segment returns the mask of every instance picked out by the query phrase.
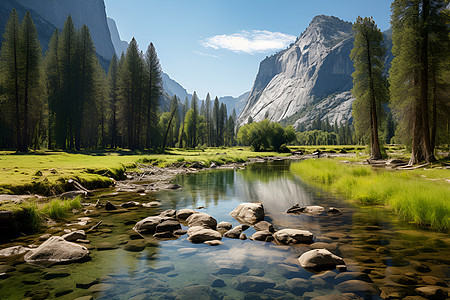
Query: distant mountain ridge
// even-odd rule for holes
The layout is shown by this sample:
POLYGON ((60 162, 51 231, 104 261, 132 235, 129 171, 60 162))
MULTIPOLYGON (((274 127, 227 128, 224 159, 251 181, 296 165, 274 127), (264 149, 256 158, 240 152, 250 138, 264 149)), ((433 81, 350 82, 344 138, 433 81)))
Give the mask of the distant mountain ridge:
POLYGON ((271 56, 262 61, 247 103, 240 116, 238 121, 240 125, 245 124, 250 115, 254 121, 262 121, 267 112, 270 120, 295 125, 302 123, 308 124, 318 116, 324 119, 328 117, 331 122, 340 122, 351 119, 351 104, 354 100, 351 96, 353 65, 349 57, 353 44, 352 23, 344 21, 332 16, 319 15, 313 18, 308 27, 290 47, 271 56))

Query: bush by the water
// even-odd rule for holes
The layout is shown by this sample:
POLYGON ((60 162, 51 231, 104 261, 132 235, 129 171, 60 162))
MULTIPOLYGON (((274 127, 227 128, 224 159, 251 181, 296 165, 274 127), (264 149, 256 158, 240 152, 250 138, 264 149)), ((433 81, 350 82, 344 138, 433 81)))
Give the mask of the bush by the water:
POLYGON ((284 127, 278 123, 272 122, 266 119, 260 122, 255 122, 247 124, 241 127, 238 132, 238 139, 241 144, 246 145, 250 145, 254 151, 267 150, 271 148, 278 152, 281 150, 286 151, 286 146, 281 149, 283 144, 287 144, 295 141, 296 135, 293 126, 284 127))
MULTIPOLYGON (((290 165, 292 170, 306 180, 338 193, 350 199, 355 200, 364 205, 385 205, 406 220, 422 225, 427 225, 439 230, 450 230, 450 190, 447 183, 434 180, 427 180, 411 171, 375 171, 369 166, 358 166, 345 164, 331 159, 319 159, 315 160, 311 159, 290 165)), ((425 170, 430 172, 429 178, 437 177, 433 173, 440 174, 440 170, 425 170)))

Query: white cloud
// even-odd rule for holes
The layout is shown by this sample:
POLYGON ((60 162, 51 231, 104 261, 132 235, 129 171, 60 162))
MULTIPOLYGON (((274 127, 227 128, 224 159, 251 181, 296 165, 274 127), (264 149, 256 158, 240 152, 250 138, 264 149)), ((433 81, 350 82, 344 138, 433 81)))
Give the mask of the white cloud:
POLYGON ((208 38, 202 42, 202 45, 207 48, 211 48, 216 50, 223 49, 230 50, 234 52, 251 54, 283 49, 296 40, 296 36, 291 35, 278 32, 272 32, 264 30, 253 30, 251 31, 242 31, 237 33, 218 35, 208 38))
POLYGON ((193 53, 203 56, 205 56, 214 58, 218 58, 218 56, 216 55, 206 53, 199 51, 193 51, 193 53))

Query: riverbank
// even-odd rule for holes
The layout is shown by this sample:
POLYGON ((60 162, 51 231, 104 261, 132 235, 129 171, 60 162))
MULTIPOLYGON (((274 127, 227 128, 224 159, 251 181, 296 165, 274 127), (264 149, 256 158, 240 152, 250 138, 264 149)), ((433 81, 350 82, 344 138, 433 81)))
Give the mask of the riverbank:
POLYGON ((450 170, 437 166, 433 168, 423 168, 411 170, 390 170, 377 168, 375 169, 368 165, 354 164, 344 161, 325 159, 305 160, 291 165, 291 170, 307 182, 344 197, 360 205, 380 205, 392 211, 405 220, 423 226, 430 227, 435 230, 446 231, 450 229, 450 180, 450 170))

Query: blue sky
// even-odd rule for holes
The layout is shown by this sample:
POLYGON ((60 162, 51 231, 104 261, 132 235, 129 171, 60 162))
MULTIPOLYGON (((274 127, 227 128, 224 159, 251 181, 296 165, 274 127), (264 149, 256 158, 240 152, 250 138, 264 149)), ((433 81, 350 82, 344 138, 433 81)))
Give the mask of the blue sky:
POLYGON ((353 22, 357 16, 372 16, 381 30, 389 29, 390 8, 391 0, 233 0, 105 0, 107 15, 115 19, 122 39, 128 41, 135 36, 141 49, 145 50, 150 42, 154 43, 164 71, 187 89, 191 93, 196 90, 200 98, 204 98, 209 91, 212 96, 237 96, 251 89, 258 70, 260 61, 286 47, 304 31, 314 16, 321 14, 336 16, 344 20, 353 22))

